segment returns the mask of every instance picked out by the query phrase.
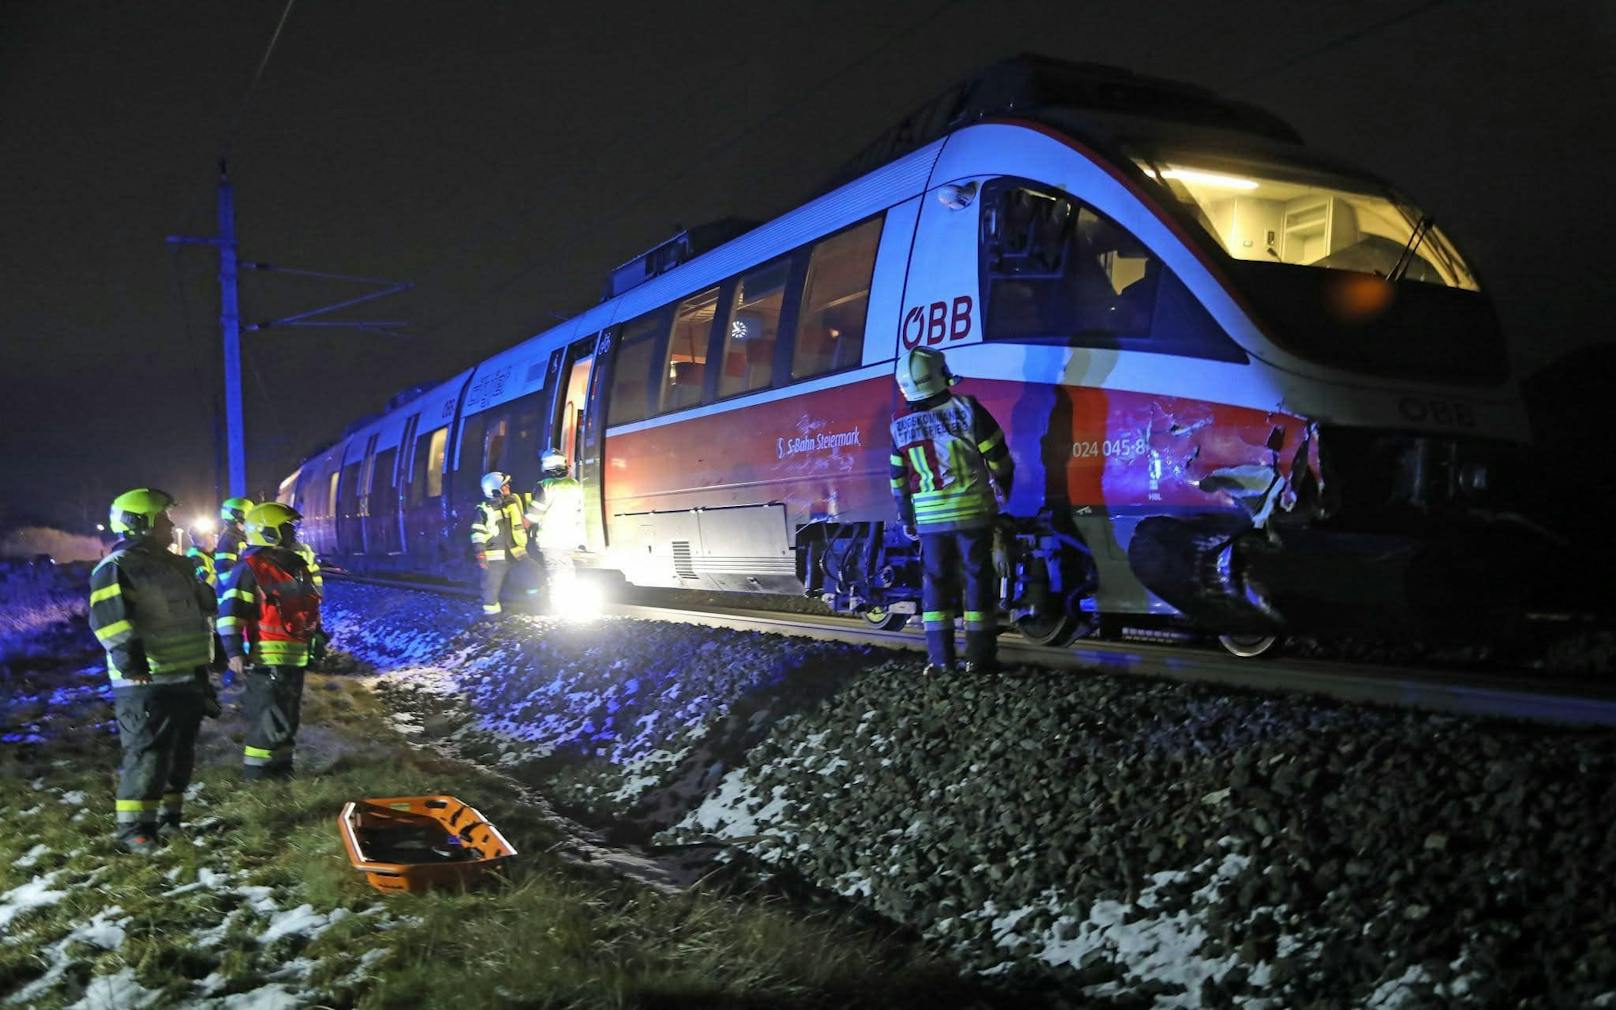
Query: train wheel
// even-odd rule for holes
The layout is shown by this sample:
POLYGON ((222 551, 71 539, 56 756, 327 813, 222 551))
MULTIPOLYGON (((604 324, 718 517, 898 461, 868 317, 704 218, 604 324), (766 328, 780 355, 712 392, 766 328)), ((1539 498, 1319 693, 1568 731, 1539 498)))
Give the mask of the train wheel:
POLYGON ((904 627, 908 622, 910 615, 903 613, 894 613, 883 607, 874 607, 860 613, 860 617, 867 623, 883 631, 895 631, 904 627))
POLYGON ((1070 614, 1061 613, 1026 617, 1016 621, 1016 627, 1023 637, 1033 644, 1041 646, 1058 646, 1066 644, 1073 638, 1079 626, 1078 618, 1070 614))
POLYGON ((1231 655, 1241 658, 1255 658, 1274 655, 1277 651, 1278 636, 1255 634, 1218 635, 1218 643, 1231 655))

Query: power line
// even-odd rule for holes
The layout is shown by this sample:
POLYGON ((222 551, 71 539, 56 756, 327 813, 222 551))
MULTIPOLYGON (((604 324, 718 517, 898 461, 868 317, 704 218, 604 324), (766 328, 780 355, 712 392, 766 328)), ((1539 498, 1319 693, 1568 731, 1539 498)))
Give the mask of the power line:
POLYGON ((1300 52, 1285 60, 1222 86, 1226 90, 1240 88, 1252 82, 1290 68, 1341 47, 1418 16, 1449 1, 1447 0, 1428 0, 1401 12, 1352 30, 1309 49, 1300 52))
MULTIPOLYGON (((687 168, 670 176, 664 176, 656 187, 641 190, 637 196, 617 206, 614 214, 604 219, 592 219, 588 226, 593 230, 621 221, 629 213, 695 173, 716 153, 733 148, 740 142, 846 76, 851 71, 879 56, 899 42, 904 41, 918 28, 937 21, 941 14, 966 0, 946 0, 927 13, 880 40, 875 45, 829 73, 799 93, 795 99, 782 104, 734 133, 704 149, 687 168)), ((418 331, 421 336, 433 333, 454 321, 467 306, 487 302, 538 268, 545 260, 533 259, 482 292, 463 298, 441 318, 418 331)))
POLYGON ((235 120, 221 147, 220 160, 227 160, 231 149, 244 123, 248 108, 277 44, 295 1, 287 0, 286 4, 267 46, 255 70, 248 87, 238 107, 235 120))

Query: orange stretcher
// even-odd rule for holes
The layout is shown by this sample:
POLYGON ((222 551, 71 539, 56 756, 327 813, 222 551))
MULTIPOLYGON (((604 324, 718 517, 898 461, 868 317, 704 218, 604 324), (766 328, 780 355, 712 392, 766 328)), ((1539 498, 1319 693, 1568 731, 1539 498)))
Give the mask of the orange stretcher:
POLYGON ((339 827, 351 863, 373 887, 382 892, 416 892, 439 886, 467 885, 517 852, 504 836, 476 810, 450 795, 365 799, 346 803, 338 817, 339 827))

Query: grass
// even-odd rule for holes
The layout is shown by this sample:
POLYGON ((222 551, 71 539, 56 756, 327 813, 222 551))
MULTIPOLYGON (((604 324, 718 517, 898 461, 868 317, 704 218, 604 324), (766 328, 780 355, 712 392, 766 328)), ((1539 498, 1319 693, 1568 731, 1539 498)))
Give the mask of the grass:
MULTIPOLYGON (((54 566, 37 566, 0 562, 0 663, 39 651, 40 641, 50 631, 86 615, 88 607, 88 570, 81 565, 62 570, 54 566), (76 584, 73 575, 82 576, 76 584)), ((0 668, 0 683, 4 680, 4 670, 0 668)))
MULTIPOLYGON (((112 784, 118 744, 105 725, 111 709, 101 698, 37 718, 45 741, 0 752, 0 887, 4 893, 46 872, 65 897, 17 917, 0 938, 0 1005, 52 970, 63 980, 26 1001, 44 1010, 71 1005, 103 977, 127 970, 164 1005, 192 998, 203 978, 218 996, 277 982, 329 1007, 749 1007, 1026 1005, 959 979, 954 968, 894 931, 858 924, 840 912, 814 911, 757 893, 728 893, 698 887, 673 894, 565 860, 551 850, 563 837, 504 780, 476 767, 413 748, 388 729, 378 698, 353 679, 313 675, 308 682, 299 755, 305 775, 290 783, 243 784, 238 771, 239 723, 207 723, 198 769, 199 796, 187 809, 196 833, 149 860, 115 853, 110 841, 112 784), (335 813, 351 797, 450 791, 484 810, 523 853, 485 889, 382 897, 349 867, 335 828, 335 813), (336 921, 311 941, 296 935, 259 942, 276 911, 254 905, 268 896, 281 913, 305 904, 336 921), (123 943, 104 950, 84 928, 100 913, 103 922, 125 919, 123 943), (171 894, 205 872, 229 874, 228 883, 171 894), (37 844, 48 851, 32 868, 16 865, 37 844), (77 791, 86 795, 83 807, 62 801, 77 791)), ((45 673, 23 675, 38 690, 45 673)))

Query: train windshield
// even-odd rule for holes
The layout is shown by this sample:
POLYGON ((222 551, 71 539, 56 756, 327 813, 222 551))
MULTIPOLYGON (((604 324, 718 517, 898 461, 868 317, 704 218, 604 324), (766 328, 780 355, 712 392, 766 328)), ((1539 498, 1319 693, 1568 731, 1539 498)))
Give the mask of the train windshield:
POLYGON ((1376 182, 1270 162, 1165 150, 1150 157, 1135 157, 1137 165, 1185 207, 1234 259, 1357 272, 1471 291, 1479 290, 1473 274, 1441 230, 1418 210, 1376 182))

